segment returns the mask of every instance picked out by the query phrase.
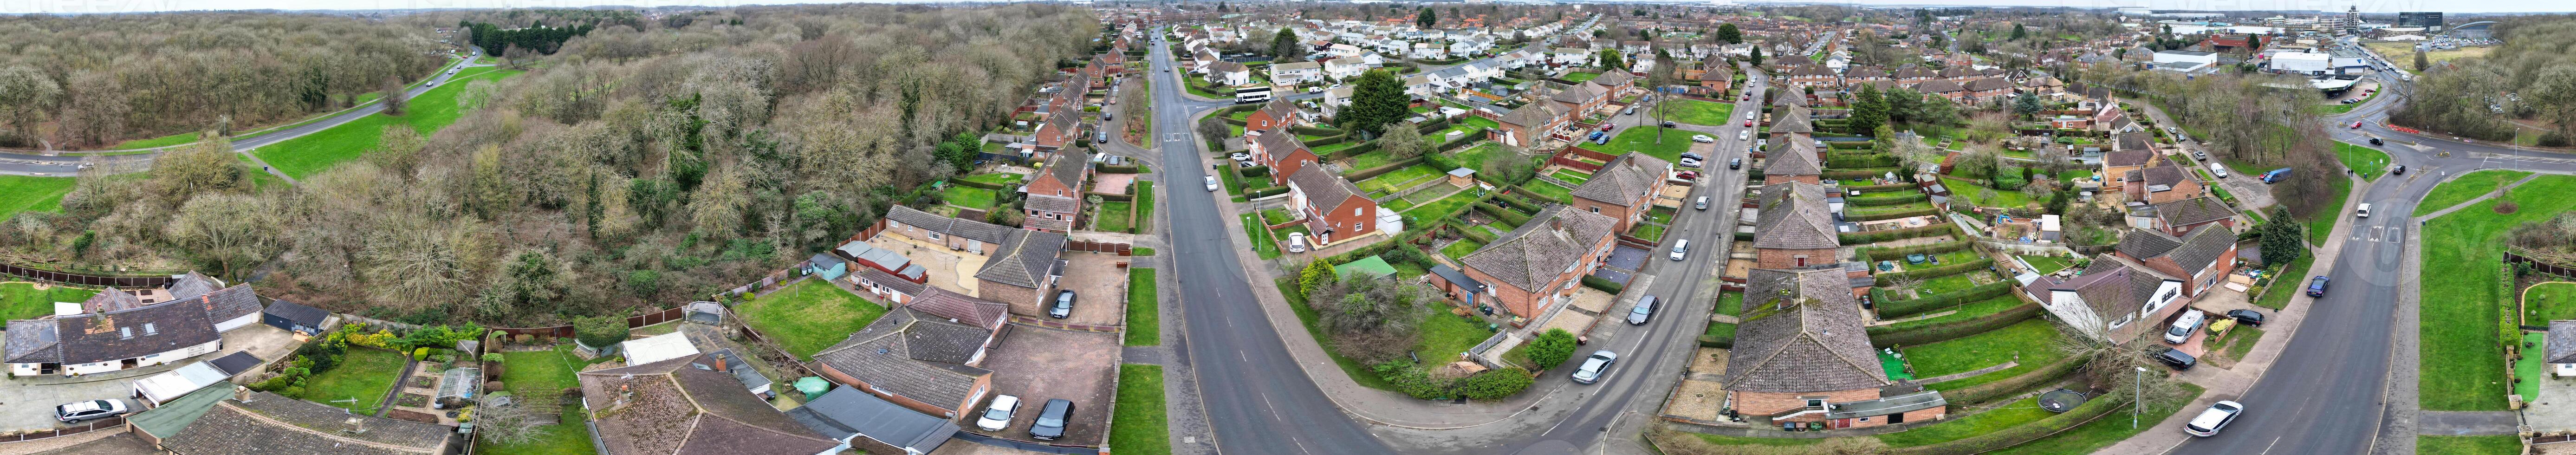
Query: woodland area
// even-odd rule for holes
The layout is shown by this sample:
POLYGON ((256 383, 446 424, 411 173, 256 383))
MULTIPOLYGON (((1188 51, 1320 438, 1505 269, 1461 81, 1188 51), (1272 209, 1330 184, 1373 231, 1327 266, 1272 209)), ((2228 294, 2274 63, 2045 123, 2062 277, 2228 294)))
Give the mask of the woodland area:
MULTIPOLYGON (((0 252, 96 265, 175 265, 241 279, 259 270, 263 295, 416 324, 468 319, 491 325, 535 324, 695 301, 784 267, 872 222, 890 205, 921 200, 918 188, 955 171, 933 159, 935 143, 999 124, 1062 67, 1090 51, 1099 26, 1086 9, 1027 4, 973 9, 902 6, 816 6, 741 8, 648 22, 610 23, 568 41, 524 75, 492 83, 457 122, 425 138, 395 127, 362 158, 302 179, 297 186, 250 188, 248 173, 219 143, 164 156, 146 176, 83 175, 59 212, 26 212, 0 228, 0 252)), ((410 19, 423 29, 482 18, 449 15, 410 19)))
POLYGON ((452 47, 438 43, 430 29, 342 16, 294 14, 193 13, 129 15, 19 15, 0 17, 0 118, 0 147, 41 148, 40 139, 59 149, 96 148, 128 140, 208 130, 226 131, 276 123, 347 107, 362 94, 383 89, 388 78, 408 83, 439 69, 452 47))
POLYGON ((2342 201, 2333 194, 2333 180, 2343 179, 2347 169, 2333 154, 2334 143, 2325 131, 2325 124, 2310 107, 2320 102, 2315 91, 2279 89, 2260 85, 2267 83, 2304 86, 2305 79, 2293 76, 2254 74, 2221 74, 2201 76, 2187 80, 2169 72, 2128 70, 2106 65, 2096 65, 2073 74, 2083 82, 2124 89, 2121 98, 2147 100, 2196 132, 2195 137, 2216 159, 2237 161, 2264 166, 2320 170, 2324 172, 2296 172, 2273 186, 2274 199, 2297 215, 2312 216, 2323 210, 2338 210, 2342 201))
MULTIPOLYGON (((2390 112, 2391 122, 2483 140, 2504 141, 2516 135, 2512 119, 2525 119, 2529 127, 2547 131, 2537 142, 2543 146, 2576 146, 2576 20, 2565 16, 2539 16, 2507 19, 2494 26, 2496 36, 2503 42, 2485 55, 2444 62, 2424 69, 2404 107, 2390 112), (2488 109, 2490 103, 2500 104, 2507 110, 2501 116, 2488 109), (2519 102, 2506 98, 2507 93, 2520 95, 2519 102)), ((2412 56, 2388 55, 2392 59, 2403 63, 2412 56)))

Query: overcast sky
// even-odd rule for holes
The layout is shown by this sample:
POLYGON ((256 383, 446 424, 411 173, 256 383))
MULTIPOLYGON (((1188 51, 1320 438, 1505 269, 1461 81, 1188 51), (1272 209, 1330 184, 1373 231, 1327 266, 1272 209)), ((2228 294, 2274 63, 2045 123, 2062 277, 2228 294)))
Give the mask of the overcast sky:
MULTIPOLYGON (((297 10, 348 10, 438 8, 521 8, 581 7, 605 5, 658 6, 694 5, 709 6, 798 3, 845 3, 841 1, 764 0, 750 1, 712 0, 0 0, 0 13, 114 13, 170 11, 264 9, 297 10)), ((2576 10, 2567 0, 2484 0, 2460 1, 2397 0, 1979 0, 1937 0, 1940 5, 1990 5, 2096 7, 2141 6, 2158 9, 2219 10, 2340 10, 2357 4, 2365 13, 2392 13, 2400 11, 2491 12, 2543 12, 2576 10)), ((1923 0, 1849 0, 1833 3, 1863 5, 1917 5, 1931 3, 1923 0)))

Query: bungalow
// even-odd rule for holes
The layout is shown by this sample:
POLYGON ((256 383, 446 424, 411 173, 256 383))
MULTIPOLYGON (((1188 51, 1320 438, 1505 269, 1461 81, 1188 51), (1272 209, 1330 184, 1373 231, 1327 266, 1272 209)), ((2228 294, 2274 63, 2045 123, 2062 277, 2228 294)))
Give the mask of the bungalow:
POLYGON ((697 454, 810 455, 838 453, 846 448, 842 443, 820 436, 743 388, 733 376, 717 369, 724 363, 703 354, 638 365, 581 372, 577 374, 583 407, 594 428, 591 445, 602 449, 602 455, 693 455, 697 454))
POLYGON ((2169 161, 2160 161, 2158 165, 2151 165, 2143 168, 2127 171, 2121 179, 2123 193, 2129 201, 2136 201, 2151 204, 2160 204, 2209 195, 2201 182, 2192 178, 2189 171, 2169 161))
POLYGON ((1759 199, 1759 217, 1756 221, 1754 248, 1757 256, 1756 266, 1762 268, 1785 269, 1827 264, 1836 262, 1839 240, 1833 208, 1828 201, 1826 187, 1809 182, 1784 182, 1764 186, 1759 199))
POLYGON ((950 419, 960 418, 991 391, 992 371, 980 368, 990 348, 1000 340, 1009 313, 1003 304, 951 292, 935 291, 891 310, 839 343, 815 354, 810 364, 817 374, 833 382, 863 390, 914 411, 950 419))
POLYGON ((987 256, 987 260, 972 276, 976 297, 1010 304, 1013 314, 1036 316, 1043 311, 1043 290, 1052 289, 1061 277, 1061 261, 1058 257, 1067 242, 1065 234, 1006 227, 978 221, 943 217, 898 205, 889 209, 878 225, 881 234, 892 234, 970 254, 987 256))
POLYGON ((2555 378, 2576 377, 2576 320, 2554 320, 2548 322, 2542 361, 2548 365, 2548 369, 2555 378))
POLYGON ((1721 385, 1734 409, 1759 426, 1787 423, 1823 422, 1830 428, 1853 428, 1944 419, 1946 402, 1937 391, 1893 386, 1868 338, 1864 313, 1851 294, 1846 273, 1840 267, 1793 270, 1755 269, 1750 272, 1734 344, 1721 385))
POLYGON ((2238 255, 2237 234, 2229 229, 2203 226, 2179 238, 2152 230, 2131 229, 2116 246, 2114 255, 2172 277, 2182 278, 2184 282, 2183 291, 2185 296, 2196 298, 2216 286, 2217 282, 2233 268, 2238 255))
POLYGON ((934 452, 961 429, 956 423, 947 419, 911 410, 853 387, 837 387, 795 408, 784 411, 788 417, 826 438, 838 441, 844 446, 870 453, 923 455, 934 452))
POLYGON ((879 300, 891 305, 901 305, 931 289, 939 289, 920 282, 903 279, 874 268, 862 268, 856 273, 851 275, 855 288, 866 291, 876 296, 879 300))
POLYGON ((2085 336, 2099 340, 2121 343, 2136 339, 2186 305, 2173 305, 2182 298, 2185 282, 2113 254, 2097 254, 2091 265, 2078 276, 2065 280, 2044 278, 2032 288, 2045 290, 2029 293, 2048 311, 2085 336))
POLYGON ((1617 219, 1563 205, 1550 204, 1526 223, 1483 247, 1460 258, 1466 282, 1484 285, 1483 293, 1477 298, 1489 300, 1521 322, 1544 314, 1557 305, 1571 300, 1577 280, 1590 274, 1601 265, 1614 246, 1617 219))
POLYGON ((2182 235, 2198 227, 2215 223, 2233 229, 2235 213, 2226 203, 2210 196, 2204 196, 2165 203, 2153 205, 2154 229, 2159 229, 2170 235, 2182 235))
POLYGON ((1028 228, 1060 233, 1070 233, 1081 209, 1084 183, 1089 179, 1090 163, 1082 157, 1072 154, 1056 154, 1021 189, 1027 196, 1023 204, 1023 225, 1028 228))
POLYGON ((1653 207, 1654 200, 1664 188, 1672 167, 1671 163, 1635 151, 1613 158, 1591 177, 1571 191, 1572 207, 1607 216, 1615 220, 1617 232, 1627 232, 1653 207))
MULTIPOLYGON (((337 407, 222 384, 193 392, 164 407, 149 411, 153 429, 138 424, 133 431, 169 453, 184 455, 291 454, 340 455, 440 455, 463 452, 464 442, 452 426, 412 422, 350 413, 337 407)), ((140 414, 131 420, 141 422, 148 420, 140 414)), ((660 453, 715 453, 665 451, 660 453)))
POLYGON ((1289 188, 1290 206, 1298 209, 1317 245, 1327 245, 1339 240, 1357 238, 1376 231, 1383 224, 1378 204, 1348 180, 1318 167, 1299 167, 1294 174, 1288 175, 1285 185, 1289 188))
POLYGON ((1252 83, 1249 67, 1241 63, 1226 61, 1218 61, 1207 65, 1205 78, 1208 82, 1229 86, 1238 86, 1252 83))
POLYGON ((178 362, 220 350, 223 331, 259 322, 262 306, 248 284, 210 290, 221 282, 192 273, 166 288, 133 293, 111 287, 81 304, 92 311, 7 322, 5 356, 12 377, 54 374, 69 376, 103 373, 178 362))
POLYGON ((1309 61, 1305 62, 1275 63, 1269 66, 1270 74, 1270 80, 1278 84, 1284 84, 1321 81, 1324 74, 1319 63, 1309 61))

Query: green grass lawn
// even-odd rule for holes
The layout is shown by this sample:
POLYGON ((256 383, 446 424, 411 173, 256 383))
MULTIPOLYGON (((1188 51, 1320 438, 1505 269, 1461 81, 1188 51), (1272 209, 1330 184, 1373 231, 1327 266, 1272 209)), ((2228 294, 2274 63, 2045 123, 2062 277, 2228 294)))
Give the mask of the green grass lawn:
POLYGON ((2154 427, 2153 422, 2163 421, 2201 395, 2204 389, 2199 386, 2186 383, 2179 385, 2184 391, 2173 399, 2149 401, 2143 414, 2115 411, 2064 431, 2001 450, 1986 453, 1990 455, 2050 455, 2091 453, 2129 438, 2154 427))
MULTIPOLYGON (((2525 321, 2576 320, 2576 283, 2560 282, 2539 284, 2527 289, 2522 297, 2524 305, 2527 309, 2525 321)), ((0 287, 0 295, 7 295, 6 287, 0 287)), ((2531 325, 2546 325, 2536 322, 2526 322, 2531 325)))
POLYGON ((1660 241, 1667 229, 1667 226, 1654 224, 1638 223, 1629 235, 1642 239, 1650 241, 1660 241))
POLYGON ((2271 283, 2263 294, 2255 303, 2259 306, 2274 310, 2284 309, 2292 296, 2300 293, 2299 287, 2304 286, 2310 275, 2308 273, 2313 263, 2314 258, 2313 254, 2305 254, 2288 263, 2271 283))
POLYGON ((2008 295, 1951 307, 1956 313, 1932 318, 1896 323, 1891 325, 1894 330, 1905 330, 1927 326, 1946 325, 2000 312, 2025 304, 2015 297, 2008 295))
POLYGON ((2020 258, 2035 268, 2037 273, 2044 274, 2053 273, 2072 265, 2066 258, 2054 256, 2043 256, 2021 255, 2020 258))
POLYGON ((1020 183, 1026 177, 1020 174, 996 172, 962 177, 959 179, 973 182, 1002 185, 1011 185, 1020 183))
POLYGON ((2576 199, 2564 196, 2576 193, 2576 176, 2549 175, 2538 178, 2513 191, 2511 199, 2521 207, 2514 214, 2497 214, 2492 210, 2501 200, 2491 199, 2424 223, 2421 233, 2422 250, 2420 352, 2422 360, 2419 384, 2421 407, 2428 410, 2465 411, 2505 410, 2504 391, 2495 378, 2504 377, 2498 325, 2501 305, 2509 296, 2497 295, 2502 236, 2507 229, 2525 222, 2543 220, 2576 207, 2576 199))
POLYGON ((73 189, 77 182, 75 177, 0 176, 0 220, 5 220, 20 212, 32 210, 53 212, 60 211, 60 203, 63 196, 73 189))
POLYGON ((401 373, 406 361, 405 357, 392 351, 351 346, 341 363, 332 369, 313 376, 307 380, 304 391, 298 398, 358 411, 373 411, 401 373), (348 400, 353 398, 354 402, 332 400, 348 400))
MULTIPOLYGON (((2323 245, 2335 225, 2344 218, 2351 216, 2344 204, 2353 185, 2349 178, 2329 178, 2331 191, 2332 209, 2319 212, 2305 221, 2307 239, 2310 244, 2323 245)), ((2220 186, 2209 186, 2214 190, 2221 190, 2221 194, 2225 194, 2220 186)))
POLYGON ((1989 282, 1993 281, 1993 273, 1985 270, 1974 270, 1967 273, 1963 273, 1941 276, 1924 280, 1918 287, 1918 293, 1922 296, 1928 296, 1944 294, 1966 290, 1977 285, 1975 278, 1984 277, 1989 282))
POLYGON ((888 309, 821 280, 803 280, 767 295, 759 297, 736 307, 746 323, 803 360, 810 360, 814 354, 841 341, 884 314, 888 309))
POLYGON ((989 210, 996 207, 999 191, 960 185, 950 185, 941 189, 942 198, 947 204, 976 209, 989 210))
POLYGON ((1904 348, 1903 352, 1918 376, 1927 378, 1942 375, 1970 371, 2011 361, 2019 354, 2019 364, 2014 367, 1975 376, 1933 384, 1931 388, 1939 390, 1951 390, 2019 375, 2063 358, 2065 354, 2055 349, 2054 343, 2061 335, 2051 323, 2043 319, 2034 319, 1979 334, 1942 342, 1904 348))
POLYGON ((1397 161, 1389 153, 1382 151, 1370 151, 1352 157, 1350 169, 1354 171, 1360 170, 1373 169, 1391 164, 1397 161))
POLYGON ((1571 169, 1560 169, 1550 174, 1551 177, 1573 184, 1580 185, 1588 180, 1591 174, 1571 169))
POLYGON ((1156 192, 1152 181, 1139 180, 1135 182, 1137 190, 1136 199, 1134 206, 1137 212, 1135 216, 1136 229, 1138 233, 1149 233, 1154 225, 1152 221, 1156 192))
POLYGON ((1133 204, 1129 202, 1122 202, 1110 201, 1101 204, 1095 216, 1095 230, 1113 232, 1126 232, 1132 225, 1130 218, 1133 204))
POLYGON ((1419 325, 1419 338, 1414 350, 1426 364, 1444 363, 1457 359, 1469 349, 1492 336, 1493 332, 1487 330, 1484 323, 1447 313, 1447 305, 1429 305, 1423 319, 1419 325))
POLYGON ((1440 251, 1443 255, 1453 260, 1462 260, 1463 257, 1481 248, 1484 244, 1473 239, 1462 238, 1455 242, 1441 248, 1440 251))
POLYGON ((2010 191, 1990 188, 1965 179, 1946 176, 1940 178, 1954 196, 1970 201, 1973 205, 1981 207, 1997 207, 2012 208, 2025 207, 2032 202, 2031 198, 2019 191, 2010 191), (1981 190, 1992 190, 1995 196, 1992 200, 1980 199, 1981 190))
MULTIPOLYGON (((1499 129, 1501 125, 1497 121, 1479 116, 1469 115, 1458 122, 1459 124, 1471 129, 1499 129)), ((1444 98, 1444 104, 1448 104, 1444 98)))
POLYGON ((2337 141, 2335 145, 2335 152, 2339 160, 2348 168, 2356 172, 2366 180, 2374 180, 2387 172, 2392 164, 2386 152, 2365 146, 2337 141))
POLYGON ((82 302, 95 295, 99 290, 60 286, 56 285, 44 290, 37 290, 34 283, 18 282, 0 283, 0 320, 20 320, 33 319, 54 314, 54 302, 82 302))
POLYGON ((1584 72, 1571 72, 1560 78, 1561 79, 1569 82, 1576 83, 1586 82, 1599 77, 1602 73, 1584 72))
POLYGON ((2417 205, 2414 216, 2422 216, 2451 207, 2491 192, 2505 184, 2513 182, 2530 175, 2530 172, 2503 170, 2480 170, 2461 175, 2454 180, 2442 183, 2430 191, 2417 205))
POLYGON ((2441 436, 2423 435, 2417 437, 2416 450, 2417 455, 2515 455, 2523 452, 2518 435, 2502 435, 2474 436, 2441 436))
POLYGON ((1288 222, 1294 220, 1294 215, 1290 212, 1283 208, 1270 208, 1258 212, 1261 216, 1263 225, 1274 225, 1288 222))
POLYGON ((1448 197, 1420 205, 1414 208, 1401 212, 1418 220, 1435 220, 1444 219, 1474 202, 1478 198, 1472 191, 1461 191, 1448 197))
MULTIPOLYGON (((524 393, 531 391, 555 391, 578 386, 575 374, 582 365, 569 353, 571 345, 558 345, 556 349, 547 351, 503 352, 504 372, 501 380, 509 390, 524 393)), ((588 427, 580 422, 584 418, 579 406, 571 406, 561 414, 562 423, 544 426, 538 440, 529 443, 510 445, 490 444, 488 440, 478 441, 479 450, 494 453, 564 455, 595 454, 588 427)), ((566 402, 570 406, 578 402, 566 402)))
POLYGON ((385 127, 397 125, 413 127, 426 137, 457 120, 462 114, 456 98, 463 91, 462 86, 473 80, 497 80, 523 73, 517 70, 493 70, 487 67, 468 68, 449 83, 434 88, 412 99, 409 112, 402 116, 372 115, 321 131, 259 148, 253 153, 288 176, 300 178, 312 175, 339 163, 354 159, 375 148, 385 127))
POLYGON ((1166 411, 1163 366, 1146 364, 1122 364, 1119 368, 1119 380, 1116 396, 1116 407, 1108 443, 1122 454, 1165 455, 1172 453, 1166 411))
POLYGON ((1533 181, 1521 186, 1529 195, 1539 196, 1558 203, 1570 203, 1570 188, 1543 181, 1533 181))
POLYGON ((1388 172, 1366 180, 1355 182, 1355 186, 1365 192, 1376 193, 1382 191, 1394 191, 1406 188, 1443 173, 1428 165, 1415 165, 1388 172))
POLYGON ((2228 358, 2241 361, 2259 341, 2264 332, 2257 327, 2250 327, 2241 325, 2231 330, 2218 349, 2224 352, 2228 358))
MULTIPOLYGON (((1457 163, 1472 169, 1483 169, 1482 165, 1487 161, 1495 158, 1509 156, 1499 144, 1489 142, 1453 152, 1451 156, 1456 159, 1457 163)), ((1483 119, 1471 117, 1471 121, 1483 119)))
POLYGON ((1622 131, 1607 144, 1581 144, 1586 148, 1614 155, 1619 155, 1631 152, 1640 152, 1670 162, 1677 162, 1681 153, 1687 152, 1693 143, 1689 137, 1702 133, 1686 130, 1657 127, 1653 128, 1629 128, 1622 131), (1663 131, 1661 143, 1657 143, 1657 131, 1663 131))
POLYGON ((138 149, 159 147, 192 143, 196 141, 198 132, 190 131, 155 138, 124 141, 113 146, 108 149, 138 149))
POLYGON ((1272 259, 1280 255, 1277 244, 1271 240, 1268 230, 1250 214, 1243 214, 1243 220, 1244 228, 1249 239, 1253 245, 1253 249, 1261 259, 1272 259))
POLYGON ((1736 120, 1732 114, 1733 105, 1728 103, 1714 102, 1680 98, 1673 98, 1662 101, 1663 117, 1667 120, 1689 124, 1711 126, 1724 125, 1736 120))
POLYGON ((2040 420, 2056 414, 2039 407, 2035 396, 2004 405, 1999 409, 1990 410, 1896 433, 1877 435, 1879 440, 1895 447, 1906 447, 1926 445, 1981 435, 2040 420))
POLYGON ((2523 332, 2521 341, 2532 347, 2526 349, 2522 357, 2514 361, 2513 373, 2520 381, 2513 386, 2514 393, 2518 394, 2526 401, 2537 399, 2539 385, 2544 379, 2544 349, 2547 345, 2545 332, 2523 332))

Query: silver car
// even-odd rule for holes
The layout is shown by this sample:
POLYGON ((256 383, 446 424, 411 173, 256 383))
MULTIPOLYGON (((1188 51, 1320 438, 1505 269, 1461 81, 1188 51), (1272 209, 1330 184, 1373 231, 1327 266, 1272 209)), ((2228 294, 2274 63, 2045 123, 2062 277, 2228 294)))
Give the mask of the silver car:
POLYGON ((1571 374, 1571 379, 1575 382, 1583 384, 1594 384, 1606 375, 1607 370, 1615 363, 1617 356, 1609 350, 1599 350, 1587 356, 1579 366, 1571 374))

